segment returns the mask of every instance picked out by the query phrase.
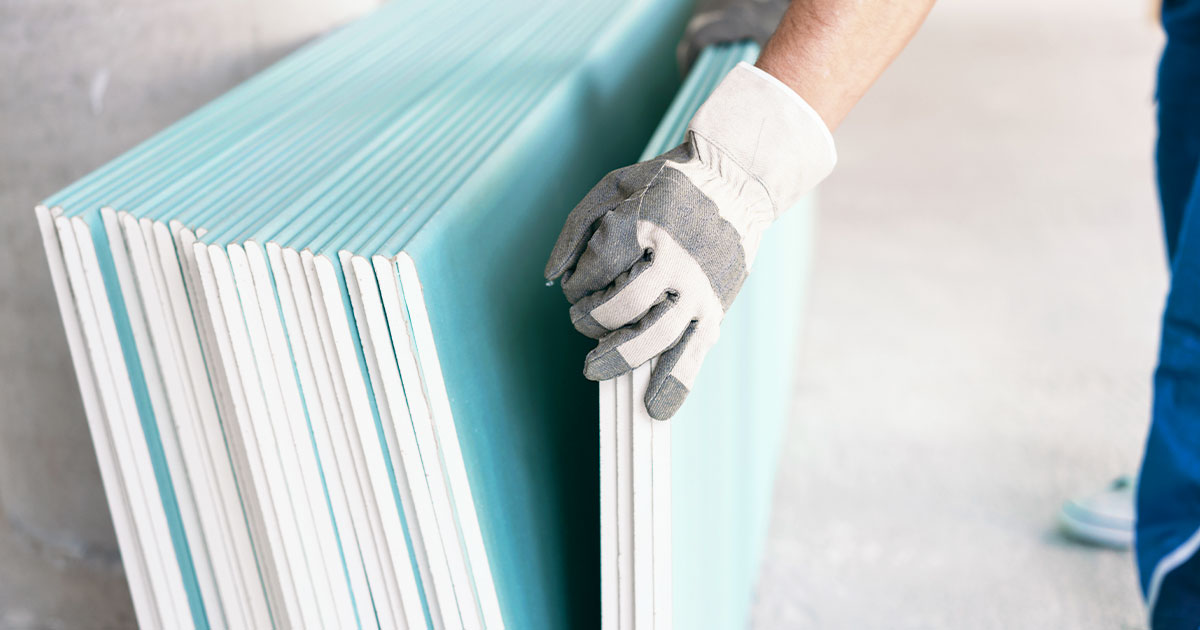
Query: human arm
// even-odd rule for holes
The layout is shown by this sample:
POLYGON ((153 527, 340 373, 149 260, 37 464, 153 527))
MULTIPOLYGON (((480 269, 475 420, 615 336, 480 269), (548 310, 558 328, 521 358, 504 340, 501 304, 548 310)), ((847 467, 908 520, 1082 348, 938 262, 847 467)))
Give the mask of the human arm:
POLYGON ((614 378, 658 355, 645 400, 650 415, 663 420, 674 414, 690 390, 703 359, 718 337, 720 322, 746 278, 764 230, 830 172, 836 159, 829 128, 837 124, 913 35, 933 0, 794 0, 760 57, 757 68, 743 63, 730 72, 692 119, 684 143, 665 155, 609 173, 572 211, 545 268, 546 279, 560 279, 575 328, 600 342, 585 360, 584 375, 594 380, 614 378))
POLYGON ((934 4, 934 0, 795 0, 790 4, 773 36, 768 41, 755 65, 789 86, 819 113, 830 130, 835 129, 913 36, 934 4))

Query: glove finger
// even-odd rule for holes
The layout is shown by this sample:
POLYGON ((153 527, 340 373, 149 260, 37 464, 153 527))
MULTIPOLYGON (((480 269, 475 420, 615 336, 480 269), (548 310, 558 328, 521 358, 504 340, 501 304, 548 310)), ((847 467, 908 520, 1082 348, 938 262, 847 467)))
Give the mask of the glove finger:
POLYGON ((660 356, 652 372, 644 400, 649 416, 659 420, 667 420, 676 413, 688 394, 704 358, 715 343, 719 334, 719 323, 701 320, 689 325, 679 341, 660 356))
POLYGON ((573 269, 563 276, 561 284, 564 294, 570 303, 574 304, 584 297, 607 288, 614 283, 621 274, 629 271, 633 265, 646 256, 645 248, 639 240, 637 226, 639 199, 630 199, 617 208, 605 214, 597 223, 594 231, 573 269))
POLYGON ((658 167, 649 162, 643 162, 612 171, 599 181, 576 206, 569 215, 552 251, 544 271, 547 280, 551 282, 575 266, 596 229, 597 223, 603 216, 643 190, 658 167))
POLYGON ((654 266, 652 260, 643 259, 636 262, 630 270, 619 275, 609 288, 583 297, 571 307, 570 314, 573 324, 578 331, 592 338, 599 339, 611 332, 635 322, 645 316, 652 307, 667 299, 668 295, 674 294, 662 266, 654 266))
POLYGON ((692 320, 690 312, 680 307, 675 300, 669 299, 655 306, 636 324, 619 329, 603 337, 595 348, 585 358, 584 376, 595 381, 610 379, 625 373, 653 358, 676 343, 685 332, 692 320))
POLYGON ((592 234, 596 223, 601 217, 619 204, 621 200, 616 194, 615 187, 606 175, 568 215, 563 229, 558 237, 545 268, 544 275, 548 281, 553 281, 575 264, 592 234))

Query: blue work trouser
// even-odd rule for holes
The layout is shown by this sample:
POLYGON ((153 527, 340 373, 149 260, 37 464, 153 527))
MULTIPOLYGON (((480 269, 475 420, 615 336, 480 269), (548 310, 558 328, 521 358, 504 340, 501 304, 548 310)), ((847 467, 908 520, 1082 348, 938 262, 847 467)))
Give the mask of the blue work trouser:
POLYGON ((1168 37, 1159 70, 1157 92, 1159 135, 1156 150, 1157 173, 1163 222, 1171 272, 1171 284, 1163 317, 1159 364, 1155 373, 1153 413, 1138 486, 1136 540, 1137 564, 1153 630, 1200 629, 1200 403, 1200 167, 1200 0, 1165 0, 1162 14, 1168 37))

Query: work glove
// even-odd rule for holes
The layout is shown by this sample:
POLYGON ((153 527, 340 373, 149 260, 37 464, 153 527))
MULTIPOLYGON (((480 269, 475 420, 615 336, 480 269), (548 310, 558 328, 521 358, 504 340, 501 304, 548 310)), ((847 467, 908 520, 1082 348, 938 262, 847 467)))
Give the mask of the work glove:
POLYGON ((570 316, 576 329, 600 342, 586 357, 584 375, 593 381, 615 378, 659 355, 644 399, 648 411, 655 419, 666 419, 675 413, 692 387, 703 358, 718 338, 720 323, 747 276, 764 230, 830 172, 837 158, 831 135, 819 115, 792 90, 759 68, 741 62, 725 78, 692 119, 682 145, 656 158, 614 171, 601 180, 569 214, 544 272, 548 281, 561 277, 561 287, 571 305, 570 316))

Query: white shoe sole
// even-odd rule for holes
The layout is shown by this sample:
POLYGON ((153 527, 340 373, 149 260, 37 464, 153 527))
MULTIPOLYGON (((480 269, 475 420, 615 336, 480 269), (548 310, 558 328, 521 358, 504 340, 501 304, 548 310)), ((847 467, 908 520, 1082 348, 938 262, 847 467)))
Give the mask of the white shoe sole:
POLYGON ((1131 529, 1114 528, 1080 520, 1063 511, 1059 515, 1059 525, 1064 534, 1073 539, 1087 543, 1117 549, 1127 549, 1132 546, 1134 534, 1131 529))

